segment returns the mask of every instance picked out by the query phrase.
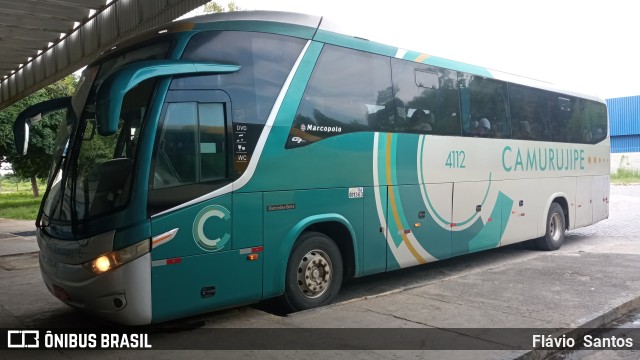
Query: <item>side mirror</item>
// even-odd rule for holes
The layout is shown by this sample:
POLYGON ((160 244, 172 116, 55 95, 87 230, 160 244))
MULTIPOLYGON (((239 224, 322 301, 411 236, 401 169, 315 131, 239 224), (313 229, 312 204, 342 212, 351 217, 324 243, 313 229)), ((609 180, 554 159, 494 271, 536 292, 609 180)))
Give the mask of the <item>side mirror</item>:
POLYGON ((96 117, 98 128, 98 133, 103 136, 112 135, 117 131, 123 99, 127 92, 145 80, 157 77, 192 74, 223 74, 232 73, 240 70, 241 66, 199 62, 193 62, 181 60, 151 60, 129 64, 116 71, 105 79, 97 90, 96 99, 96 117))
POLYGON ((19 155, 26 155, 28 149, 29 137, 29 133, 30 127, 25 118, 25 121, 15 122, 13 127, 14 139, 14 143, 16 150, 19 155))
POLYGON ((70 108, 71 102, 71 97, 62 97, 41 102, 31 106, 22 111, 17 117, 13 125, 14 143, 17 153, 24 156, 27 152, 29 138, 29 130, 31 124, 36 124, 44 116, 52 112, 58 111, 63 109, 70 108))

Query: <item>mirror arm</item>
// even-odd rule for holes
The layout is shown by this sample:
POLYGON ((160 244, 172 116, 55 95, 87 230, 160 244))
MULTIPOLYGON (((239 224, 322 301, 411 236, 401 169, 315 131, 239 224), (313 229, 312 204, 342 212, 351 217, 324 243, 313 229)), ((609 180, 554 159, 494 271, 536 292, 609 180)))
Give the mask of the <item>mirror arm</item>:
POLYGON ((103 81, 96 93, 96 114, 99 134, 103 136, 111 135, 116 132, 124 95, 130 90, 145 80, 166 76, 186 75, 191 74, 208 75, 233 73, 239 71, 242 66, 234 65, 178 60, 150 60, 129 64, 117 70, 103 81))

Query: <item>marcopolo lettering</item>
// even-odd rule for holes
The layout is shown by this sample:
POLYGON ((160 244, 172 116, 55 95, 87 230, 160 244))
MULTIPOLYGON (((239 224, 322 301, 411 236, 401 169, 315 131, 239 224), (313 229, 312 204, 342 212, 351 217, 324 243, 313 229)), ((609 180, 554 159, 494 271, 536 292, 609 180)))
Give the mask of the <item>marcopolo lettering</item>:
POLYGON ((340 133, 342 132, 342 128, 338 126, 328 127, 330 126, 318 126, 311 124, 302 124, 300 128, 303 131, 321 132, 330 133, 340 133))
POLYGON ((518 147, 514 149, 510 146, 505 146, 502 152, 502 162, 503 168, 506 172, 529 171, 561 171, 584 170, 584 149, 554 148, 527 148, 522 150, 518 147))

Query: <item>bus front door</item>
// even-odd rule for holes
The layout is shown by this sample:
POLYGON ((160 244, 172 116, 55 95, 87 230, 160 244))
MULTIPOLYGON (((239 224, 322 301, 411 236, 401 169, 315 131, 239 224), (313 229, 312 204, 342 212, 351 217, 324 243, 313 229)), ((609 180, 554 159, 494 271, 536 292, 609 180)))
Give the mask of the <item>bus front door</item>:
POLYGON ((225 92, 211 90, 181 90, 168 92, 164 105, 152 161, 149 197, 149 212, 156 215, 151 216, 152 245, 152 322, 158 322, 205 312, 239 304, 258 301, 262 295, 262 256, 251 255, 252 247, 246 247, 247 240, 234 234, 234 209, 237 204, 242 212, 244 202, 235 203, 237 196, 230 191, 232 179, 231 103, 225 92))

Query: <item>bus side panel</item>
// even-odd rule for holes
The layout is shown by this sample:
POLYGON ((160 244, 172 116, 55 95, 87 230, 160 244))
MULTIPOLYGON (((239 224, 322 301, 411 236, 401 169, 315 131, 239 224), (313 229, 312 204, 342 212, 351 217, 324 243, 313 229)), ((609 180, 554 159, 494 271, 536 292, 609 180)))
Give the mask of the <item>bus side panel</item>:
POLYGON ((502 222, 506 224, 505 232, 501 240, 501 245, 505 245, 531 239, 538 237, 538 231, 539 215, 546 206, 548 196, 555 187, 551 186, 549 191, 544 190, 548 187, 543 184, 550 180, 552 183, 554 179, 523 179, 521 180, 506 180, 501 182, 501 188, 504 193, 514 201, 509 212, 505 208, 502 212, 507 218, 502 218, 502 222))
POLYGON ((234 193, 233 200, 233 236, 232 249, 239 249, 248 248, 263 245, 262 232, 263 223, 262 204, 262 193, 234 193))
POLYGON ((501 217, 502 209, 502 204, 498 197, 500 182, 492 181, 481 181, 479 182, 463 182, 454 184, 453 208, 452 245, 452 256, 474 252, 496 247, 499 245, 502 232, 502 221, 501 217))
MULTIPOLYGON (((247 257, 251 252, 251 248, 234 249, 236 237, 233 231, 234 216, 242 216, 233 210, 233 194, 227 194, 153 218, 151 222, 153 240, 151 253, 152 259, 152 312, 153 322, 163 321, 245 303, 258 301, 262 294, 262 255, 258 252, 258 259, 252 261, 247 257), (173 237, 168 238, 163 235, 170 231, 175 231, 173 237)), ((249 240, 261 241, 260 237, 249 240)), ((238 203, 244 205, 242 198, 238 203)))
POLYGON ((381 225, 380 216, 383 221, 387 213, 387 186, 379 186, 375 188, 370 187, 364 188, 364 223, 367 225, 364 227, 363 248, 363 252, 362 259, 363 263, 361 276, 385 271, 387 260, 387 241, 385 237, 386 229, 381 225), (379 199, 376 199, 374 192, 378 191, 379 199))
POLYGON ((319 227, 329 224, 343 226, 352 234, 353 239, 331 239, 335 242, 351 241, 355 256, 354 262, 356 275, 361 271, 360 267, 359 258, 362 246, 364 196, 350 194, 350 188, 338 188, 334 189, 326 189, 268 192, 264 193, 264 265, 263 290, 265 298, 276 296, 282 294, 284 290, 286 265, 295 242, 301 233, 313 226, 313 231, 318 231, 319 227))
MULTIPOLYGON (((451 227, 453 211, 453 195, 454 183, 441 183, 439 184, 421 184, 422 205, 426 212, 426 218, 420 222, 423 224, 421 231, 426 232, 427 243, 424 244, 426 248, 432 255, 438 259, 445 259, 452 256, 452 234, 451 227)), ((421 241, 424 236, 420 236, 421 241)))
POLYGON ((152 295, 153 311, 153 322, 159 322, 238 305, 256 302, 260 299, 260 275, 262 268, 262 259, 249 261, 246 253, 239 251, 226 251, 206 254, 181 258, 179 263, 152 267, 152 273, 153 291, 152 295))
POLYGON ((577 228, 589 225, 593 223, 592 198, 592 184, 593 178, 590 176, 585 176, 576 178, 575 213, 575 224, 570 228, 577 228))
POLYGON ((452 183, 443 184, 425 184, 388 186, 387 242, 388 246, 387 263, 387 271, 403 268, 435 261, 449 257, 451 253, 451 229, 450 231, 452 183))
POLYGON ((503 221, 509 221, 500 245, 504 245, 537 238, 545 234, 548 211, 551 204, 556 197, 563 197, 567 201, 569 222, 571 222, 575 211, 573 199, 576 195, 576 177, 558 177, 556 178, 547 178, 512 180, 506 180, 501 183, 502 191, 514 201, 510 211, 503 210, 503 221))
POLYGON ((609 176, 597 176, 599 177, 594 177, 592 185, 592 197, 593 223, 603 220, 608 218, 609 214, 609 207, 610 181, 609 176))

